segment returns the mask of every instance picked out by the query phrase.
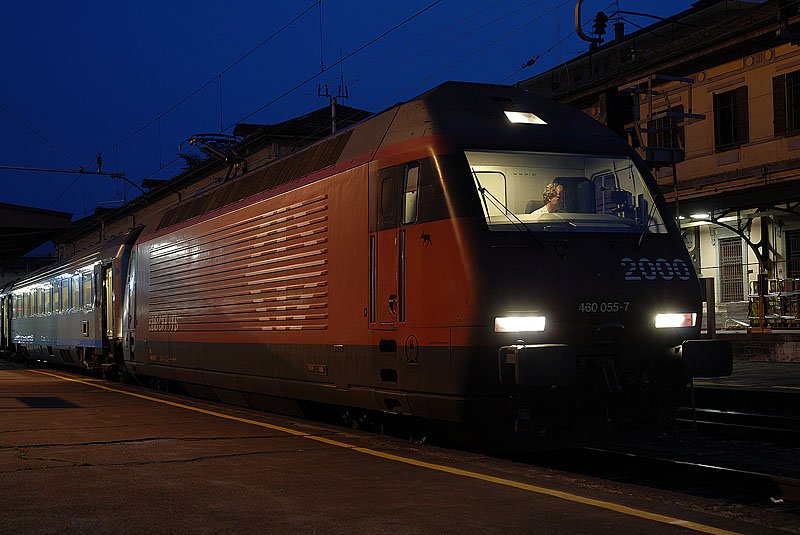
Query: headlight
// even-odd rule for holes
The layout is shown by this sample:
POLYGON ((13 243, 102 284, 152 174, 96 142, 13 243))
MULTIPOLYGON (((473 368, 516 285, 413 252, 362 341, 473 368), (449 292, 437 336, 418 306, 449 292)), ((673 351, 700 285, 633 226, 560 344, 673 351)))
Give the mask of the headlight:
POLYGON ((546 316, 510 316, 508 317, 495 317, 495 332, 520 332, 545 331, 546 316))
POLYGON ((697 317, 697 313, 669 313, 665 314, 657 314, 655 318, 655 328, 668 328, 691 327, 695 326, 697 317))

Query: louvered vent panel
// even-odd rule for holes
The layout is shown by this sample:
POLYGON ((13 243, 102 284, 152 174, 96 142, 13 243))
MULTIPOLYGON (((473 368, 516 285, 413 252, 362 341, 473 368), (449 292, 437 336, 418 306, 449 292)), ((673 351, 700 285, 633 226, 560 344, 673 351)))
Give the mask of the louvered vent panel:
POLYGON ((328 196, 321 196, 202 232, 182 241, 151 247, 150 300, 150 318, 149 327, 151 331, 266 331, 326 329, 328 317, 328 196))

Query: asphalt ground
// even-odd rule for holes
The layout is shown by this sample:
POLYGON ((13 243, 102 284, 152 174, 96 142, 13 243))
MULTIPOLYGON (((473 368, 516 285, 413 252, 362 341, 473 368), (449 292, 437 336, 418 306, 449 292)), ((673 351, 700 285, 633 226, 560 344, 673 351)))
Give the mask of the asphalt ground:
POLYGON ((0 533, 507 533, 771 533, 778 527, 800 530, 799 526, 777 525, 727 504, 559 472, 487 456, 409 443, 401 440, 103 381, 61 371, 28 369, 0 360, 0 533))

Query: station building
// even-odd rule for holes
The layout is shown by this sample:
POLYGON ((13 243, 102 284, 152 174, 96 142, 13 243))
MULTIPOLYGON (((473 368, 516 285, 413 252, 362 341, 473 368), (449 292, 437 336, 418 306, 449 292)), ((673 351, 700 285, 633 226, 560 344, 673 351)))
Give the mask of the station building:
POLYGON ((717 328, 741 329, 765 326, 775 329, 800 327, 798 300, 800 293, 800 46, 800 17, 797 2, 772 0, 757 2, 706 0, 695 2, 691 8, 628 34, 624 29, 631 26, 629 12, 612 13, 605 36, 606 21, 596 17, 590 50, 554 68, 518 83, 521 88, 575 106, 616 131, 636 148, 654 172, 663 194, 673 209, 699 276, 713 278, 717 328))

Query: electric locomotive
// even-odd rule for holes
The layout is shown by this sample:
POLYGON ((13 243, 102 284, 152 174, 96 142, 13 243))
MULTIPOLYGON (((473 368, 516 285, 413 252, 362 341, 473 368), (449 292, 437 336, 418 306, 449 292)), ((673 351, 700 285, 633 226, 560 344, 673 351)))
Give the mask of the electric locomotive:
POLYGON ((732 364, 730 344, 699 339, 702 308, 700 286, 676 226, 651 174, 632 149, 612 132, 579 111, 507 86, 449 82, 301 150, 225 183, 204 196, 186 200, 147 223, 131 249, 126 282, 119 295, 123 372, 174 381, 195 395, 281 412, 304 414, 320 406, 344 407, 349 418, 368 412, 411 415, 484 440, 493 447, 520 449, 567 444, 653 428, 670 416, 692 377, 730 375, 732 364))

